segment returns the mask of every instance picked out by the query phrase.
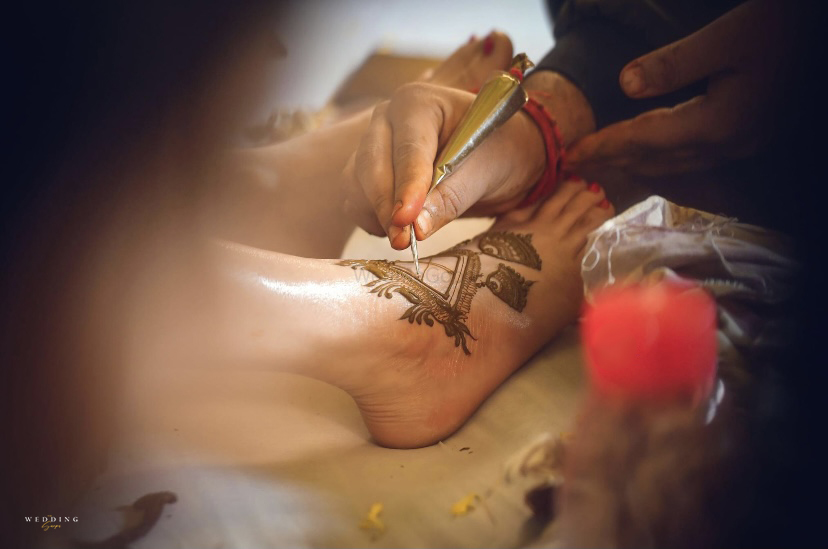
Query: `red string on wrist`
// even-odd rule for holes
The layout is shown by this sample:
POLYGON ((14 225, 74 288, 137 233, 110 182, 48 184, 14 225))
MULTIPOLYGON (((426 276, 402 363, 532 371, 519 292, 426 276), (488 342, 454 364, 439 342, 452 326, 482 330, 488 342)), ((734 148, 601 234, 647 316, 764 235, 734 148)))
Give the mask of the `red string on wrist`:
POLYGON ((529 193, 516 208, 522 208, 530 205, 550 195, 555 189, 562 175, 561 169, 564 153, 563 141, 556 122, 546 108, 532 96, 537 92, 531 92, 528 101, 524 104, 523 108, 536 124, 541 132, 546 150, 546 168, 538 181, 529 193))

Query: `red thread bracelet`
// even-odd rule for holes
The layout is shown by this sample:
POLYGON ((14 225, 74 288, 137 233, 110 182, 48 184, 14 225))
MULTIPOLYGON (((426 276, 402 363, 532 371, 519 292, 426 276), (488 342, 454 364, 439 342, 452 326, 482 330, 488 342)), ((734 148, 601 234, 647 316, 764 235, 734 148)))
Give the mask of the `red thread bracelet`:
POLYGON ((561 169, 564 153, 563 141, 556 122, 546 108, 531 95, 537 92, 531 92, 528 101, 524 104, 523 108, 536 124, 541 132, 546 150, 546 168, 538 181, 530 192, 516 208, 521 208, 531 205, 552 193, 555 189, 561 175, 561 169))

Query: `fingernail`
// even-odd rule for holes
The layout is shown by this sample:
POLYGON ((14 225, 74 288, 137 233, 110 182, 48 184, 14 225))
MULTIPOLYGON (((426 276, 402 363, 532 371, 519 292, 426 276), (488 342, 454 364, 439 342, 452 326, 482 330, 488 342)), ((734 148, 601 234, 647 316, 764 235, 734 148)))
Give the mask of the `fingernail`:
POLYGON ((388 228, 387 232, 389 239, 389 240, 392 244, 399 234, 403 231, 398 227, 393 225, 388 228))
POLYGON ((392 218, 403 205, 403 202, 400 200, 398 200, 395 204, 393 208, 392 214, 392 218))
POLYGON ((595 193, 599 193, 600 191, 600 186, 595 182, 594 182, 589 185, 588 190, 591 192, 595 193))
POLYGON ((634 65, 634 66, 628 68, 623 71, 621 77, 621 85, 627 95, 635 95, 640 93, 645 89, 645 84, 640 67, 634 65))
POLYGON ((610 205, 610 204, 607 199, 603 199, 599 204, 599 208, 600 207, 603 209, 609 209, 610 205))
POLYGON ((432 228, 432 221, 431 214, 426 210, 422 210, 417 218, 417 225, 423 235, 428 235, 432 228))
POLYGON ((489 56, 492 52, 494 48, 494 39, 491 33, 487 35, 483 42, 483 52, 484 56, 489 56))

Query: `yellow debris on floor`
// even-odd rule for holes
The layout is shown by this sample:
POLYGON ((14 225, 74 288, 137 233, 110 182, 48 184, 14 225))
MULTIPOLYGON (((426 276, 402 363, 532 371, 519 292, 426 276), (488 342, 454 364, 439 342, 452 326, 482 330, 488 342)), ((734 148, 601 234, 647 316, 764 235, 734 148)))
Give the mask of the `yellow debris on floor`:
POLYGON ((451 511, 454 516, 463 516, 475 509, 477 502, 481 501, 480 496, 475 493, 471 493, 466 496, 452 505, 451 511))
POLYGON ((385 528, 384 524, 379 516, 383 509, 383 503, 374 503, 371 507, 366 517, 361 520, 358 526, 362 529, 372 531, 377 534, 384 532, 385 528))

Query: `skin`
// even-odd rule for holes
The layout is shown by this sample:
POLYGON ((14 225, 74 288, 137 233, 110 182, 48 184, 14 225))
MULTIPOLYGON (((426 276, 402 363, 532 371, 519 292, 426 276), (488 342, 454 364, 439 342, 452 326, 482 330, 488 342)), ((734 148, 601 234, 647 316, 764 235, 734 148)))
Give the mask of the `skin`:
MULTIPOLYGON (((401 86, 390 100, 376 107, 369 127, 344 173, 352 202, 361 204, 360 214, 354 217, 361 227, 372 234, 387 235, 393 248, 402 250, 409 245, 409 232, 403 229, 415 221, 416 237, 422 240, 460 215, 492 216, 511 210, 519 204, 545 170, 546 154, 541 132, 527 114, 519 112, 496 131, 447 179, 426 198, 426 194, 431 182, 434 158, 475 98, 471 93, 423 83, 401 86)), ((527 78, 524 84, 526 90, 542 92, 536 96, 557 121, 566 145, 596 128, 592 112, 586 100, 576 87, 558 73, 538 72, 527 78)))
MULTIPOLYGON (((466 242, 423 263, 449 266, 452 256, 463 255, 479 259, 481 276, 468 279, 463 324, 469 329, 464 346, 438 322, 429 325, 419 311, 412 311, 411 296, 392 290, 379 299, 373 285, 384 273, 361 268, 370 263, 364 260, 341 266, 341 260, 308 259, 221 240, 172 263, 176 273, 161 273, 157 288, 146 287, 133 325, 146 345, 141 348, 147 362, 161 360, 201 367, 269 369, 308 376, 341 388, 354 399, 375 442, 389 447, 408 448, 431 444, 457 430, 499 385, 541 347, 578 316, 583 295, 579 265, 589 233, 614 214, 601 189, 579 180, 564 183, 546 202, 502 216, 485 236, 466 242), (530 243, 503 237, 497 234, 532 235, 530 243)), ((325 204, 325 193, 339 169, 336 162, 319 162, 319 151, 329 144, 337 155, 349 146, 341 141, 353 135, 337 127, 310 134, 292 149, 289 143, 277 146, 278 155, 268 157, 276 170, 284 160, 296 174, 308 170, 307 183, 325 204)), ((294 207, 307 216, 318 215, 298 192, 284 194, 286 215, 294 207)), ((300 241, 315 228, 301 225, 283 228, 291 240, 300 241)), ((339 241, 327 242, 321 243, 339 257, 339 241)), ((473 42, 465 51, 476 55, 473 42)), ((412 265, 399 264, 410 273, 412 265)))
POLYGON ((620 72, 619 85, 630 98, 640 99, 663 95, 704 79, 708 80, 707 92, 679 105, 648 111, 632 119, 613 124, 575 143, 566 159, 570 170, 595 177, 614 171, 634 175, 654 176, 692 171, 712 167, 732 159, 744 158, 757 152, 767 139, 775 106, 780 104, 780 83, 784 82, 784 60, 789 58, 795 32, 791 7, 778 2, 752 0, 739 6, 691 35, 632 61, 620 72))
MULTIPOLYGON (((363 197, 355 197, 342 172, 372 120, 372 109, 368 109, 329 126, 289 140, 268 146, 231 151, 221 163, 219 182, 207 202, 204 219, 212 232, 230 240, 243 242, 256 247, 307 257, 338 257, 364 209, 363 197)), ((452 90, 478 88, 492 70, 507 67, 512 55, 512 43, 503 33, 492 32, 485 38, 473 38, 462 46, 440 65, 420 79, 419 85, 430 85, 452 90)))
MULTIPOLYGON (((170 311, 170 295, 177 296, 177 314, 150 320, 148 341, 157 341, 160 355, 202 365, 261 368, 291 372, 312 377, 341 388, 353 397, 373 438, 380 445, 402 448, 418 447, 434 443, 458 429, 493 390, 553 336, 578 317, 583 294, 579 268, 588 233, 614 214, 598 205, 605 199, 602 191, 590 190, 582 180, 567 183, 543 205, 513 212, 498 221, 491 231, 532 236, 531 247, 537 252, 540 263, 509 261, 481 251, 481 236, 433 258, 439 263, 462 250, 480 260, 481 283, 505 263, 529 285, 521 308, 517 299, 497 295, 490 286, 476 286, 463 322, 474 339, 466 336, 468 355, 439 321, 431 325, 403 320, 413 303, 397 291, 379 297, 369 284, 380 277, 362 270, 367 260, 342 266, 342 260, 318 260, 295 257, 224 242, 212 244, 192 275, 182 278, 182 286, 157 298, 170 311)), ((412 266, 401 265, 410 275, 412 266)))
MULTIPOLYGON (((463 342, 447 336, 446 324, 432 323, 402 319, 414 304, 400 292, 390 291, 380 300, 370 284, 379 280, 363 260, 340 266, 341 260, 308 259, 224 241, 214 243, 172 283, 158 292, 159 305, 143 304, 146 310, 178 310, 162 318, 152 315, 147 340, 159 345, 146 351, 184 362, 274 369, 313 377, 341 388, 353 397, 374 440, 381 445, 404 448, 428 445, 458 429, 493 390, 547 341, 577 317, 582 297, 580 260, 587 234, 612 215, 601 189, 580 181, 565 184, 548 202, 501 217, 486 238, 465 242, 438 257, 422 260, 436 269, 460 249, 480 261, 480 276, 465 282, 470 299, 463 321, 470 336, 463 342), (529 247, 502 237, 494 234, 532 235, 529 247)), ((249 153, 243 166, 262 178, 278 174, 279 216, 272 216, 287 240, 266 247, 274 249, 306 241, 305 234, 319 239, 310 247, 290 250, 298 255, 339 256, 345 230, 330 193, 331 180, 341 174, 342 154, 353 152, 353 137, 362 130, 363 115, 298 139, 249 153), (319 151, 326 151, 328 162, 319 162, 319 151), (291 220, 284 228, 280 216, 291 220)), ((494 67, 508 63, 513 52, 506 36, 493 32, 488 49, 483 51, 484 40, 472 40, 448 60, 478 70, 461 72, 464 83, 483 79, 494 67)), ((438 88, 468 99, 472 94, 444 86, 438 88)), ((259 225, 244 242, 258 244, 259 225)), ((411 264, 398 264, 398 268, 412 272, 411 264)))
MULTIPOLYGON (((643 98, 664 94, 707 77, 709 84, 707 93, 675 107, 655 110, 597 131, 590 106, 578 89, 561 75, 550 72, 536 72, 526 79, 525 88, 542 92, 538 97, 557 121, 567 147, 564 169, 588 178, 631 181, 631 176, 686 172, 701 169, 755 153, 771 133, 773 106, 782 105, 780 85, 795 33, 791 7, 778 2, 754 0, 740 6, 686 38, 632 61, 620 74, 620 85, 630 97, 643 98)), ((526 114, 520 112, 495 133, 453 175, 427 198, 433 161, 472 99, 471 95, 431 86, 417 85, 400 88, 388 103, 377 107, 367 133, 345 173, 349 187, 363 190, 362 213, 355 217, 359 225, 373 234, 387 234, 393 248, 402 249, 409 245, 408 224, 415 222, 416 236, 420 241, 460 215, 495 215, 515 207, 543 173, 545 158, 540 134, 526 114)))
POLYGON ((470 355, 468 339, 475 340, 465 323, 472 300, 479 288, 487 288, 502 301, 520 313, 525 307, 529 289, 535 281, 528 281, 512 267, 500 263, 494 272, 481 272, 481 253, 540 270, 542 262, 531 243, 532 234, 519 234, 503 231, 494 231, 480 236, 477 242, 479 252, 467 248, 468 242, 461 243, 439 255, 425 258, 422 272, 418 275, 412 263, 380 260, 344 260, 338 264, 370 273, 377 278, 364 284, 373 293, 391 299, 394 292, 406 298, 412 305, 400 318, 413 324, 433 326, 435 321, 443 326, 447 336, 454 337, 455 346, 462 346, 464 353, 470 355), (485 275, 485 282, 478 282, 485 275))

